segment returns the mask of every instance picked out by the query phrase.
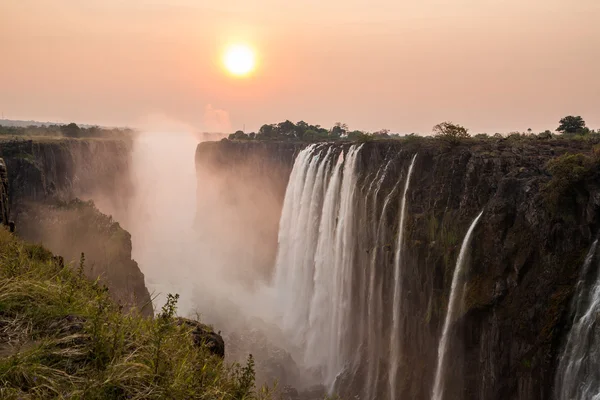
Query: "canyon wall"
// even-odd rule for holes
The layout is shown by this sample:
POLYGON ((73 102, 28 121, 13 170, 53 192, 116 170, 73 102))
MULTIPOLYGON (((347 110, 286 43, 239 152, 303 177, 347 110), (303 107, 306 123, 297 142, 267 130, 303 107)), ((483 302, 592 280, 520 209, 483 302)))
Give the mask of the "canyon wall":
POLYGON ((293 166, 305 177, 285 187, 297 155, 306 145, 297 143, 225 141, 198 145, 197 164, 199 175, 211 170, 220 184, 214 195, 229 202, 227 230, 216 232, 213 240, 224 240, 232 225, 244 232, 235 243, 235 251, 242 254, 260 246, 262 255, 255 264, 280 296, 292 296, 295 301, 276 301, 283 319, 277 320, 295 346, 294 359, 299 364, 310 364, 333 344, 339 349, 335 362, 320 359, 313 367, 314 376, 344 396, 384 399, 405 398, 430 399, 438 357, 438 349, 460 246, 472 221, 484 211, 473 232, 458 290, 459 308, 449 325, 447 365, 440 371, 443 399, 551 399, 558 360, 571 324, 570 303, 584 259, 599 229, 600 191, 598 162, 590 144, 582 141, 493 139, 472 140, 457 144, 424 138, 349 144, 321 144, 313 148, 304 165, 293 166), (348 313, 341 332, 311 332, 315 316, 306 313, 306 303, 315 302, 319 253, 318 246, 305 243, 322 240, 321 220, 329 219, 335 232, 342 228, 353 233, 343 257, 340 286, 330 288, 323 306, 333 312, 338 297, 348 313), (326 197, 325 189, 333 180, 336 162, 342 163, 340 177, 353 174, 352 189, 339 197, 351 200, 334 207, 336 215, 328 215, 322 202, 315 210, 303 212, 301 200, 289 224, 290 232, 279 232, 282 205, 310 184, 315 199, 326 197), (277 283, 277 272, 289 269, 314 277, 304 285, 296 280, 285 285, 277 283), (288 240, 287 249, 297 256, 288 258, 277 256, 277 231, 280 243, 295 230, 312 239, 288 240), (406 191, 404 224, 400 228, 400 211, 405 185, 406 191), (332 365, 340 366, 332 379, 324 372, 332 365), (355 152, 352 168, 345 168, 351 152, 355 152), (318 184, 318 169, 322 169, 324 186, 318 184), (414 164, 409 186, 406 181, 414 157, 414 164), (395 347, 398 363, 391 358, 395 347))
POLYGON ((0 225, 7 225, 9 222, 9 214, 10 216, 9 207, 9 199, 8 195, 9 187, 8 176, 6 166, 4 160, 0 158, 0 225))
POLYGON ((96 139, 39 138, 34 140, 13 139, 0 141, 0 155, 6 163, 11 219, 15 220, 17 233, 26 240, 42 243, 55 253, 63 256, 66 261, 78 266, 83 252, 85 254, 84 271, 91 279, 99 278, 109 289, 112 296, 126 308, 135 307, 145 315, 153 315, 151 299, 144 282, 144 277, 137 264, 131 257, 131 236, 112 217, 102 214, 96 207, 119 214, 125 213, 132 188, 129 173, 131 143, 124 140, 96 139), (96 205, 79 199, 93 199, 96 205))

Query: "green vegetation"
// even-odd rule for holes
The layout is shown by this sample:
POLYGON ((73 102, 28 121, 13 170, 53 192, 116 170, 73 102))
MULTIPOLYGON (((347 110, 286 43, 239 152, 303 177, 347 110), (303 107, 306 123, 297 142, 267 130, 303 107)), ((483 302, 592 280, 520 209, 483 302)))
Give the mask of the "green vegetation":
POLYGON ((585 122, 581 116, 566 116, 559 121, 559 126, 556 131, 570 134, 583 133, 581 134, 589 133, 589 129, 586 128, 585 122))
POLYGON ((462 126, 451 122, 443 122, 438 124, 433 127, 433 131, 436 137, 441 139, 449 143, 454 144, 458 143, 463 139, 469 138, 468 130, 462 126))
POLYGON ((335 141, 339 140, 358 141, 364 141, 376 139, 383 139, 398 135, 391 134, 385 129, 372 133, 356 130, 350 130, 347 125, 339 122, 334 125, 331 129, 324 128, 319 125, 311 125, 303 121, 294 123, 286 119, 286 121, 274 124, 266 124, 261 127, 257 133, 254 132, 247 134, 242 131, 237 131, 229 136, 229 140, 262 140, 307 141, 311 142, 318 141, 335 141))
POLYGON ((81 127, 74 123, 64 125, 41 125, 19 126, 6 126, 0 125, 0 137, 4 136, 27 137, 58 137, 81 138, 131 138, 135 132, 128 128, 102 128, 97 126, 85 127, 81 127))
POLYGON ((192 328, 185 324, 179 324, 175 318, 177 296, 170 296, 158 317, 153 319, 143 318, 136 314, 125 313, 111 301, 105 288, 88 280, 76 269, 61 266, 50 252, 41 247, 20 241, 4 229, 0 229, 0 399, 267 399, 270 395, 267 389, 255 390, 254 385, 254 364, 251 355, 246 366, 224 364, 221 358, 211 353, 207 347, 195 345, 191 334, 192 328))
POLYGON ((579 153, 575 154, 566 153, 549 161, 547 165, 547 170, 552 176, 551 180, 547 183, 543 189, 546 200, 551 210, 555 211, 560 207, 560 202, 570 197, 574 192, 578 184, 593 174, 598 169, 598 165, 600 161, 600 148, 596 144, 591 155, 579 153))
MULTIPOLYGON (((387 129, 371 132, 350 129, 347 124, 337 122, 330 130, 317 125, 311 125, 303 121, 295 123, 287 120, 279 123, 263 125, 258 132, 246 133, 240 130, 229 135, 228 140, 294 141, 311 142, 334 141, 341 141, 362 142, 376 140, 410 140, 424 138, 416 133, 401 135, 397 133, 391 133, 387 129)), ((432 136, 438 139, 454 145, 458 144, 466 140, 493 140, 508 139, 512 141, 521 140, 550 140, 557 136, 548 130, 536 134, 530 127, 524 132, 511 132, 507 134, 496 133, 492 136, 485 133, 479 133, 473 136, 470 135, 468 129, 461 125, 447 121, 435 125, 432 129, 432 136)), ((590 135, 600 136, 600 130, 594 131, 587 128, 584 120, 580 117, 567 116, 561 119, 557 131, 577 139, 590 135)))

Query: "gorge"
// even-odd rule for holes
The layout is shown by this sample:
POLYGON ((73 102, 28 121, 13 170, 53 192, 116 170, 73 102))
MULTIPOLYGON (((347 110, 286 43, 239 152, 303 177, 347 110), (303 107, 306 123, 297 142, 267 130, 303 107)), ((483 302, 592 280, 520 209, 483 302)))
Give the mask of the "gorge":
MULTIPOLYGON (((450 144, 431 138, 371 141, 359 143, 315 143, 239 140, 203 141, 184 135, 142 135, 132 143, 116 141, 78 141, 2 144, 1 153, 8 170, 8 185, 3 186, 2 210, 7 209, 4 187, 8 187, 10 210, 20 232, 36 241, 35 224, 48 219, 53 230, 65 207, 85 207, 72 198, 93 199, 100 211, 112 215, 131 235, 129 253, 120 258, 140 265, 132 281, 149 287, 140 298, 155 293, 155 309, 169 292, 181 294, 180 314, 198 313, 224 335, 226 356, 233 361, 250 353, 256 354, 258 378, 302 389, 297 396, 322 396, 315 384, 344 398, 377 399, 585 399, 598 395, 597 356, 598 258, 596 252, 600 204, 599 168, 590 142, 562 139, 517 141, 493 138, 450 144), (569 170, 579 167, 586 170, 563 182, 559 163, 569 170), (66 202, 33 210, 29 203, 43 204, 50 198, 66 202)), ((106 230, 124 235, 109 223, 106 230)))
MULTIPOLYGON (((591 156, 591 145, 567 140, 523 140, 493 139, 453 145, 427 138, 419 140, 365 142, 361 144, 310 144, 246 142, 201 143, 197 152, 197 166, 203 175, 206 169, 218 169, 229 187, 258 181, 280 196, 287 181, 280 171, 290 172, 279 225, 279 247, 271 236, 271 248, 278 248, 272 280, 278 309, 276 321, 292 344, 294 359, 312 374, 312 378, 345 398, 431 398, 440 357, 446 357, 438 372, 440 384, 435 398, 499 398, 545 399, 557 397, 554 384, 560 356, 571 328, 570 300, 574 294, 578 275, 598 228, 598 164, 586 165, 586 172, 556 187, 561 174, 548 166, 551 159, 570 163, 569 153, 591 156), (464 263, 454 300, 450 301, 453 278, 462 244, 476 216, 481 216, 464 251, 464 263)), ((274 224, 265 220, 256 229, 274 224)))

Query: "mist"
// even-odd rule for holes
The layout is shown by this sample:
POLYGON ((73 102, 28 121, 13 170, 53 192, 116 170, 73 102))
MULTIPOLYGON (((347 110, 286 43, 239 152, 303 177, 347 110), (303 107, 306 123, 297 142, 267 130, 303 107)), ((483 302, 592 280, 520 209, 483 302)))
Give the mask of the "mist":
POLYGON ((179 132, 143 132, 134 139, 130 163, 130 192, 127 207, 117 210, 108 210, 132 236, 132 258, 138 262, 157 313, 165 303, 167 294, 179 294, 178 314, 184 317, 197 318, 221 332, 227 344, 226 357, 227 361, 243 361, 250 352, 257 362, 257 383, 272 383, 273 379, 300 386, 310 383, 291 358, 296 352, 279 330, 271 280, 274 268, 278 225, 281 212, 281 196, 258 176, 259 164, 247 163, 247 167, 218 170, 209 167, 210 163, 196 162, 196 148, 200 142, 222 139, 223 135, 179 132), (269 365, 274 362, 287 364, 287 373, 276 371, 269 365))

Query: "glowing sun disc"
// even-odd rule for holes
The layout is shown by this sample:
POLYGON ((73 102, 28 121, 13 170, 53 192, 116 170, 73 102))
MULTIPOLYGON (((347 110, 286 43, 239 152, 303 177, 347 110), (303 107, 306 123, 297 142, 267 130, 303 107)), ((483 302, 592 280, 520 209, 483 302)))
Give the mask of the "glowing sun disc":
POLYGON ((243 76, 248 74, 255 68, 255 55, 251 48, 245 45, 233 45, 226 50, 223 61, 226 69, 232 74, 238 76, 243 76))

